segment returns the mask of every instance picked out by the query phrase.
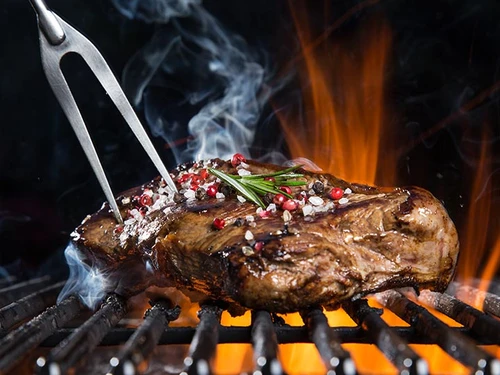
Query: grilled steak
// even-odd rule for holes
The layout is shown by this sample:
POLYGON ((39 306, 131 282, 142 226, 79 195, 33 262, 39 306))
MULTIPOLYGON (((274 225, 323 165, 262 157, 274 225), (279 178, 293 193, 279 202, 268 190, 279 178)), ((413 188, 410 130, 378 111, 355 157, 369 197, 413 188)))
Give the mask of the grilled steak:
POLYGON ((274 312, 300 311, 311 306, 337 307, 344 300, 389 288, 409 286, 439 290, 445 289, 453 275, 458 253, 458 240, 455 227, 441 203, 428 192, 420 188, 378 188, 349 183, 328 174, 320 174, 299 170, 304 176, 295 178, 306 185, 290 187, 294 199, 280 205, 282 197, 264 196, 265 210, 248 201, 227 185, 218 183, 215 176, 206 172, 209 167, 234 175, 261 174, 279 171, 281 167, 249 161, 236 167, 230 162, 215 159, 178 167, 171 175, 178 184, 179 195, 168 191, 162 180, 158 179, 124 193, 117 200, 125 220, 124 226, 117 224, 107 204, 95 214, 88 216, 73 234, 74 242, 89 264, 102 270, 108 277, 108 288, 126 296, 138 293, 151 285, 174 286, 185 290, 200 292, 208 298, 223 303, 235 314, 246 308, 263 309, 274 312))

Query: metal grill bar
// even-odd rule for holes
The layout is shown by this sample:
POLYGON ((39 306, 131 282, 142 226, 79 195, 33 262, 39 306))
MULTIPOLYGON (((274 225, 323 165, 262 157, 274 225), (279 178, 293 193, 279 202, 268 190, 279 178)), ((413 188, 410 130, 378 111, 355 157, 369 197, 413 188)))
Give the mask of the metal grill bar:
POLYGON ((216 347, 218 342, 218 331, 219 331, 222 309, 216 306, 210 305, 203 305, 198 314, 200 321, 197 327, 196 332, 191 343, 188 356, 185 358, 184 363, 187 367, 185 371, 180 374, 189 374, 212 374, 213 372, 210 365, 211 360, 215 354, 216 347))
POLYGON ((488 354, 477 347, 473 341, 465 336, 454 331, 424 308, 412 302, 398 292, 390 290, 378 294, 377 298, 381 303, 407 322, 420 334, 428 336, 438 345, 451 356, 466 366, 470 367, 476 371, 490 373, 491 365, 496 365, 496 361, 488 354))
POLYGON ((157 344, 162 334, 166 329, 171 321, 176 320, 181 312, 179 306, 172 308, 170 301, 160 300, 154 303, 153 307, 147 310, 144 321, 120 350, 116 357, 111 358, 108 374, 116 374, 118 375, 136 373, 140 364, 150 356, 157 344))
POLYGON ((255 369, 255 373, 266 375, 280 375, 284 373, 282 366, 277 358, 278 350, 278 343, 276 333, 269 313, 264 311, 252 311, 252 341, 254 353, 255 369))
POLYGON ((58 283, 33 293, 0 309, 0 337, 5 336, 12 327, 24 320, 34 316, 42 311, 46 308, 56 303, 58 293, 64 285, 64 282, 58 283))
POLYGON ((457 299, 446 294, 442 294, 426 290, 421 292, 418 301, 441 312, 467 327, 477 334, 481 337, 485 337, 491 340, 497 340, 500 336, 500 321, 493 318, 476 309, 471 306, 464 303, 457 299))
POLYGON ((454 282, 448 287, 447 293, 452 295, 468 304, 475 306, 482 304, 483 310, 485 312, 500 318, 500 297, 494 294, 482 291, 476 288, 470 286, 462 285, 458 283, 454 282), (479 301, 480 303, 476 303, 479 301))
POLYGON ((310 341, 314 342, 325 365, 328 371, 340 375, 351 375, 356 374, 356 368, 354 362, 351 358, 349 353, 341 347, 341 341, 339 337, 336 333, 328 324, 327 318, 320 309, 314 309, 301 314, 303 321, 308 328, 310 341))
MULTIPOLYGON (((52 374, 77 373, 80 360, 85 361, 97 345, 125 345, 110 362, 111 366, 109 372, 115 374, 140 373, 147 358, 158 344, 191 344, 184 374, 211 374, 210 363, 218 343, 252 343, 254 348, 255 374, 285 374, 278 358, 278 344, 314 342, 320 354, 329 374, 356 374, 356 368, 349 354, 341 347, 340 343, 374 343, 396 366, 402 374, 420 374, 426 371, 425 362, 408 347, 407 343, 439 345, 453 357, 465 365, 474 369, 475 374, 500 374, 500 361, 482 350, 476 345, 500 344, 500 322, 451 296, 427 291, 420 293, 419 302, 435 308, 462 323, 465 327, 450 327, 439 320, 423 307, 415 304, 396 291, 389 291, 378 294, 379 301, 409 323, 410 327, 388 327, 379 315, 379 309, 371 308, 364 299, 345 304, 344 308, 358 325, 357 327, 329 327, 327 319, 320 309, 303 312, 304 326, 296 327, 281 324, 278 317, 263 311, 253 311, 252 316, 252 325, 243 327, 228 327, 220 326, 221 309, 211 305, 203 305, 199 313, 200 323, 197 327, 175 327, 166 329, 171 321, 178 318, 179 308, 172 308, 168 301, 157 301, 146 314, 144 322, 138 329, 126 328, 113 328, 125 314, 126 301, 115 295, 109 296, 100 309, 79 328, 61 328, 80 311, 81 306, 75 297, 68 298, 59 305, 51 307, 41 314, 13 331, 0 340, 0 375, 10 371, 29 351, 37 346, 55 347, 49 355, 48 359, 41 357, 37 360, 38 372, 52 374)), ((55 298, 59 283, 42 289, 0 310, 0 329, 7 330, 25 319, 38 313, 37 303, 25 303, 26 309, 22 309, 24 299, 42 300, 52 290, 51 298, 55 298), (14 315, 19 316, 17 321, 12 320, 14 315)), ((499 298, 484 292, 485 305, 493 309, 499 298)), ((471 294, 479 291, 473 288, 459 287, 459 294, 471 294)), ((36 282, 32 281, 34 289, 36 282)))
POLYGON ((7 305, 50 284, 51 279, 50 276, 44 276, 9 286, 0 284, 0 308, 7 305))
MULTIPOLYGON (((275 333, 280 344, 302 343, 312 343, 308 335, 308 331, 306 327, 291 326, 275 326, 275 333)), ((167 333, 162 333, 157 345, 179 345, 190 344, 194 336, 196 328, 191 327, 170 327, 167 333)), ((235 326, 227 327, 221 326, 219 330, 219 344, 238 344, 249 343, 251 340, 251 327, 235 326)), ((341 343, 362 344, 373 344, 372 340, 361 327, 331 327, 332 332, 339 337, 341 343)), ((99 345, 102 346, 114 346, 124 344, 137 331, 133 328, 113 328, 102 340, 99 345)), ((423 336, 417 332, 413 327, 407 327, 395 326, 391 328, 396 334, 409 343, 426 345, 435 344, 432 338, 423 336)), ((40 344, 41 347, 54 347, 75 332, 75 328, 63 328, 58 330, 52 335, 40 344)), ((476 337, 468 328, 460 327, 448 327, 449 330, 471 338, 476 337)), ((479 345, 500 345, 500 336, 493 341, 484 339, 478 342, 479 345)))
POLYGON ((99 343, 107 332, 126 314, 126 302, 123 298, 113 294, 108 297, 99 310, 70 336, 51 351, 48 358, 41 357, 37 360, 38 372, 42 374, 49 374, 51 375, 67 373, 70 368, 85 361, 87 357, 99 343))
POLYGON ((392 362, 402 375, 428 374, 428 366, 426 361, 418 356, 396 332, 384 322, 380 315, 384 311, 370 307, 366 299, 362 299, 344 304, 344 309, 357 324, 362 326, 383 354, 392 362))
POLYGON ((0 373, 2 374, 6 372, 10 369, 22 359, 24 355, 37 346, 55 331, 63 326, 80 312, 81 306, 77 298, 73 297, 69 297, 63 301, 58 305, 50 307, 44 312, 18 328, 0 340, 0 373))
POLYGON ((1 279, 0 280, 0 288, 4 288, 8 286, 13 285, 17 280, 17 278, 12 276, 7 276, 1 279))

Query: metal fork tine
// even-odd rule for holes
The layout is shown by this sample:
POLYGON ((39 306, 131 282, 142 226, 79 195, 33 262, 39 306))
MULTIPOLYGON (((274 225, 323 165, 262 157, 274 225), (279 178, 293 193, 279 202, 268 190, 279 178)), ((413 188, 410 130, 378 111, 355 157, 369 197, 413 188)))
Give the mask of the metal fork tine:
POLYGON ((124 223, 110 186, 77 104, 73 96, 60 67, 61 58, 68 53, 76 53, 82 57, 101 84, 125 120, 163 178, 170 188, 176 192, 176 187, 167 170, 115 77, 98 49, 84 36, 54 13, 47 10, 42 0, 31 1, 39 15, 39 22, 41 53, 43 66, 49 82, 53 90, 76 134, 94 171, 118 222, 124 223), (58 23, 63 31, 63 37, 54 40, 50 39, 52 34, 46 29, 58 23), (44 18, 40 16, 40 12, 48 14, 53 18, 53 24, 43 24, 44 18))
POLYGON ((123 223, 122 218, 107 178, 104 171, 80 111, 60 67, 60 58, 69 51, 65 48, 55 48, 50 45, 44 34, 40 31, 41 55, 43 66, 52 89, 75 132, 103 190, 108 201, 118 222, 123 223))
POLYGON ((143 147, 162 177, 173 191, 177 190, 167 170, 139 120, 135 112, 132 108, 121 87, 108 65, 99 51, 90 41, 75 29, 55 14, 56 18, 63 26, 69 40, 75 41, 72 51, 79 54, 83 58, 99 81, 143 147))

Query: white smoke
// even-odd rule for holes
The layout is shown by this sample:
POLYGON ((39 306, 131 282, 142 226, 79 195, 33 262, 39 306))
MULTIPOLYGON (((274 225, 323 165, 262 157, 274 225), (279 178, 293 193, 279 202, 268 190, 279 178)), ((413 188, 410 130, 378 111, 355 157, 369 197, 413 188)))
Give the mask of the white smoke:
POLYGON ((71 242, 65 250, 65 256, 70 272, 68 280, 58 297, 58 303, 70 295, 78 295, 84 304, 91 308, 95 308, 100 301, 104 298, 109 288, 106 275, 104 275, 103 271, 86 263, 83 256, 71 242))
POLYGON ((263 106, 268 102, 269 98, 279 87, 271 88, 267 86, 270 76, 259 62, 257 54, 253 53, 242 38, 229 31, 196 0, 149 0, 145 1, 113 0, 114 5, 127 17, 162 25, 147 44, 127 64, 123 79, 125 90, 135 105, 143 103, 145 116, 154 136, 162 136, 172 149, 177 163, 215 157, 228 158, 237 152, 251 158, 250 152, 263 106), (202 108, 190 119, 179 119, 179 102, 189 103, 192 108, 202 108), (174 104, 173 99, 161 97, 160 88, 175 90, 183 97, 174 104), (179 139, 184 139, 183 145, 179 146, 179 139))

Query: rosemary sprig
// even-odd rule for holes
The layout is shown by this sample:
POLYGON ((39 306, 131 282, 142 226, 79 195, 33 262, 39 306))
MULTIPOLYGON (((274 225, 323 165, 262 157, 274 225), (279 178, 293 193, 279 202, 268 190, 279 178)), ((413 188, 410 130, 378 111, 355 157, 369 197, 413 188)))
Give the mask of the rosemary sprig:
POLYGON ((238 191, 243 196, 248 200, 258 205, 263 208, 267 208, 259 196, 267 193, 278 194, 282 194, 291 199, 294 197, 279 189, 278 186, 298 186, 305 185, 306 181, 294 180, 297 178, 303 177, 303 174, 291 173, 302 166, 299 165, 279 171, 273 173, 241 176, 229 174, 212 168, 208 168, 209 172, 238 191), (265 178, 273 178, 274 181, 267 179, 265 178))

